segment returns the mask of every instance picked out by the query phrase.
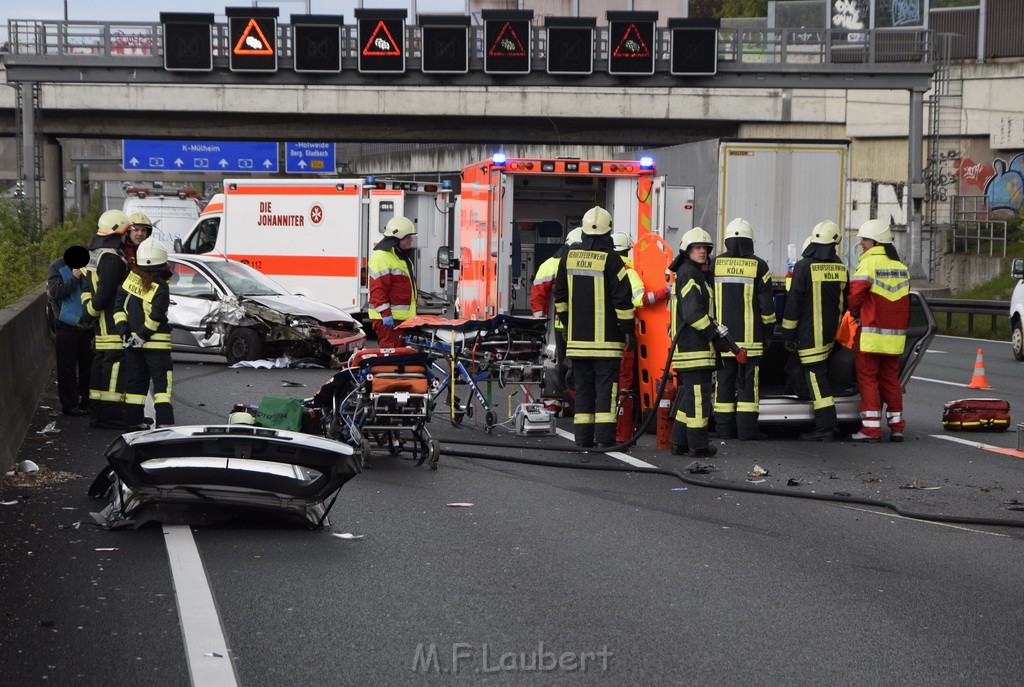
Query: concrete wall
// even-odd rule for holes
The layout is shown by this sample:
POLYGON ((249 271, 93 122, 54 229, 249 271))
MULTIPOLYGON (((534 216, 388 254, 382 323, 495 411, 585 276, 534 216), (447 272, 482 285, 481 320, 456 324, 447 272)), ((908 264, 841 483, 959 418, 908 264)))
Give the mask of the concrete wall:
POLYGON ((54 366, 54 347, 45 318, 45 296, 41 287, 38 291, 28 295, 6 308, 0 309, 0 438, 0 470, 7 471, 15 461, 41 394, 54 366))
POLYGON ((939 271, 937 281, 947 288, 953 294, 958 294, 986 282, 1008 270, 1012 258, 999 256, 952 254, 945 254, 940 258, 939 271))

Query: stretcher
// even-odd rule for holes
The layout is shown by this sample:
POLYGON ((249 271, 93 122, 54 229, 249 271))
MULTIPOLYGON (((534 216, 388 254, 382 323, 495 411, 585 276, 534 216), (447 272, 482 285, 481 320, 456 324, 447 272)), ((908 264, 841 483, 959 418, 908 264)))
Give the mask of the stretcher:
POLYGON ((502 388, 511 385, 523 386, 528 401, 530 387, 535 384, 543 388, 545 368, 554 362, 546 360, 546 319, 501 315, 484 320, 447 319, 427 315, 414 317, 402 323, 399 328, 407 343, 428 357, 431 372, 437 377, 430 396, 435 402, 449 401, 451 420, 458 425, 464 417, 473 417, 475 405, 484 413, 485 430, 490 431, 498 422, 498 416, 489 398, 481 389, 481 384, 497 383, 502 388), (455 393, 457 386, 465 386, 469 395, 465 404, 455 393))
POLYGON ((395 349, 364 349, 354 354, 346 367, 331 377, 309 403, 319 410, 324 436, 349 444, 360 451, 361 467, 370 467, 370 457, 374 448, 386 449, 392 456, 410 449, 418 467, 426 461, 430 469, 436 469, 440 455, 439 442, 432 438, 426 426, 432 408, 430 358, 413 348, 404 347, 395 349))

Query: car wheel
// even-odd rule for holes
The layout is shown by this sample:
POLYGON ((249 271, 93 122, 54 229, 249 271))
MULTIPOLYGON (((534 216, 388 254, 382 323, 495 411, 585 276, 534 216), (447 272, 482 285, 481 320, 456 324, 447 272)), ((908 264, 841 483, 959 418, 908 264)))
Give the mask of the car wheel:
POLYGON ((1018 320, 1013 325, 1011 337, 1013 355, 1017 361, 1024 361, 1024 328, 1022 328, 1022 323, 1018 320))
POLYGON ((259 335, 251 329, 245 328, 235 328, 228 337, 225 346, 225 354, 229 364, 234 364, 240 361, 261 359, 263 352, 263 343, 259 335))

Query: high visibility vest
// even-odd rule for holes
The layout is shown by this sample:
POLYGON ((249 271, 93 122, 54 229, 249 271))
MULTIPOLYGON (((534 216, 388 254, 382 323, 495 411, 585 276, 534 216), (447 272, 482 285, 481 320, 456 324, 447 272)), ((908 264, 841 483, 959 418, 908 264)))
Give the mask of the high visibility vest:
POLYGON ((598 358, 621 358, 624 349, 625 331, 632 331, 634 311, 630 297, 627 270, 619 256, 612 251, 579 248, 570 250, 560 264, 554 290, 556 317, 562 318, 566 325, 567 357, 598 358))
MULTIPOLYGON (((731 336, 738 346, 746 349, 750 356, 762 356, 764 348, 766 327, 775 323, 774 295, 771 274, 766 262, 755 256, 735 257, 725 253, 713 259, 711 269, 714 292, 714 314, 717 321, 728 328, 731 336)), ((722 356, 733 356, 730 351, 722 356)))
POLYGON ((890 355, 901 355, 904 351, 909 320, 910 298, 910 276, 908 268, 902 263, 887 256, 883 245, 876 245, 863 253, 850 283, 849 307, 852 314, 861 320, 859 347, 862 352, 890 355))

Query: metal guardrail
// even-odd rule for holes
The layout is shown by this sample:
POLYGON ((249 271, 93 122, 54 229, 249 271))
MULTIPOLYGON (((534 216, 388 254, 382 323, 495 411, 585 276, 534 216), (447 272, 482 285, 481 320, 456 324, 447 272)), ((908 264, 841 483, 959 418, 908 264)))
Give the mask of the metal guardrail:
MULTIPOLYGON (((946 329, 950 328, 952 324, 952 315, 957 314, 966 314, 968 323, 968 333, 974 333, 974 316, 991 317, 991 330, 997 330, 997 317, 1009 318, 1010 312, 1010 302, 994 300, 975 300, 948 298, 927 298, 927 303, 934 314, 946 313, 946 329)), ((1009 329, 1007 325, 1007 334, 1009 329)))

